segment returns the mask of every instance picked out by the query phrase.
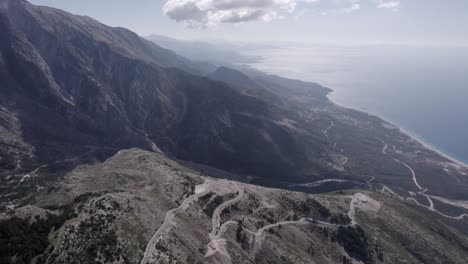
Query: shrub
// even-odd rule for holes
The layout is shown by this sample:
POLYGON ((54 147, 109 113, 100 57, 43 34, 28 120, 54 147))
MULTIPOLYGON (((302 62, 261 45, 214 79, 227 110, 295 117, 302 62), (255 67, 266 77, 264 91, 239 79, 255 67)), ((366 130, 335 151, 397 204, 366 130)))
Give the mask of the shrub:
POLYGON ((369 244, 366 236, 363 230, 359 226, 355 227, 350 226, 346 227, 340 226, 337 233, 336 238, 337 242, 343 247, 350 256, 356 259, 360 260, 365 263, 372 263, 372 253, 369 249, 369 244))
POLYGON ((64 207, 61 215, 48 214, 45 218, 36 217, 34 222, 30 224, 30 218, 25 219, 14 217, 6 220, 0 221, 0 263, 9 263, 11 257, 17 255, 17 263, 30 263, 35 256, 42 254, 49 245, 48 236, 52 228, 59 229, 65 221, 71 218, 74 214, 71 207, 64 207))

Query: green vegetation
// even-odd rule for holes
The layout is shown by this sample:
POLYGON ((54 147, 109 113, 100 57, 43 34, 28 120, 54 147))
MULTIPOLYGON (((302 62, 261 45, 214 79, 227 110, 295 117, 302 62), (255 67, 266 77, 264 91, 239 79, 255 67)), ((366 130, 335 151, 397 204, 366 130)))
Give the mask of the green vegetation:
POLYGON ((0 263, 10 263, 10 258, 16 255, 17 263, 28 263, 35 257, 43 253, 49 245, 48 236, 52 229, 57 229, 61 227, 65 221, 73 217, 74 213, 72 207, 64 207, 61 215, 56 215, 48 213, 45 218, 36 217, 32 222, 30 218, 24 219, 15 217, 0 222, 0 263))
POLYGON ((239 221, 236 230, 236 241, 244 247, 244 243, 245 243, 247 238, 244 232, 243 231, 243 222, 241 221, 239 221))
POLYGON ((215 193, 214 192, 210 192, 202 196, 198 199, 199 202, 204 205, 208 203, 210 199, 215 193))
POLYGON ((211 218, 216 208, 220 205, 226 200, 231 199, 230 195, 226 196, 220 196, 218 195, 214 196, 214 193, 211 192, 207 194, 201 197, 200 197, 199 201, 203 204, 204 204, 203 211, 205 214, 211 218))
POLYGON ((3 152, 0 149, 0 168, 7 170, 11 170, 15 169, 15 160, 13 156, 9 153, 3 152))
MULTIPOLYGON (((127 256, 123 256, 123 248, 119 245, 117 236, 110 224, 114 222, 116 217, 112 214, 102 214, 98 215, 92 215, 87 219, 81 222, 77 228, 70 226, 67 230, 68 236, 73 238, 73 240, 63 240, 68 243, 63 244, 62 247, 66 254, 60 261, 64 261, 68 263, 76 262, 77 263, 94 263, 97 259, 101 261, 101 263, 109 263, 117 261, 123 261, 124 263, 128 263, 127 256)), ((50 257, 54 260, 59 256, 55 254, 50 257)))
POLYGON ((342 225, 347 225, 351 223, 351 220, 347 214, 335 214, 330 217, 330 222, 335 224, 342 225))
MULTIPOLYGON (((314 199, 309 197, 305 200, 295 201, 284 195, 281 199, 287 208, 291 208, 294 211, 301 213, 301 215, 309 216, 314 215, 324 220, 329 218, 332 214, 331 214, 330 210, 314 199)), ((298 218, 294 219, 292 220, 298 220, 298 218)))
POLYGON ((368 240, 363 230, 359 226, 353 227, 350 226, 346 227, 340 226, 336 234, 336 240, 346 251, 351 257, 361 261, 367 264, 369 263, 373 263, 372 252, 370 251, 369 244, 368 240))
POLYGON ((437 208, 437 210, 445 214, 452 216, 458 216, 465 213, 468 213, 468 209, 466 209, 458 207, 443 203, 436 199, 432 199, 435 208, 437 208))

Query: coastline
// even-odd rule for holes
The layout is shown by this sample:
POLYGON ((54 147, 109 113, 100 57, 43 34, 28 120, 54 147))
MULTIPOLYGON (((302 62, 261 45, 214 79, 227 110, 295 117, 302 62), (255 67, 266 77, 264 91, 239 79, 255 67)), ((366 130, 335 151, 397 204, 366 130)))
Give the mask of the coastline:
POLYGON ((423 146, 425 148, 436 153, 437 154, 447 159, 452 162, 457 164, 463 167, 468 168, 468 162, 466 162, 454 157, 448 153, 447 153, 435 146, 423 139, 415 133, 414 133, 398 124, 381 114, 376 112, 372 112, 368 110, 360 108, 359 106, 346 105, 346 104, 340 102, 340 103, 331 98, 335 91, 332 88, 332 92, 327 95, 328 99, 333 103, 337 105, 345 108, 362 112, 371 115, 375 116, 392 125, 398 128, 400 132, 406 135, 423 146))
MULTIPOLYGON (((367 74, 380 73, 379 69, 371 71, 367 68, 355 69, 354 64, 362 60, 362 56, 367 56, 370 62, 382 67, 387 67, 386 61, 381 62, 370 55, 380 54, 381 47, 370 52, 362 51, 360 47, 354 47, 350 53, 340 45, 329 50, 327 45, 325 51, 320 47, 312 46, 303 50, 304 46, 299 46, 300 50, 294 45, 286 47, 279 45, 270 49, 262 49, 250 50, 247 54, 254 54, 261 58, 258 63, 247 63, 249 67, 263 72, 301 81, 317 83, 325 87, 332 87, 333 91, 328 96, 329 100, 340 106, 375 116, 398 127, 402 132, 421 144, 425 148, 463 167, 468 168, 468 155, 463 133, 468 127, 466 120, 457 123, 462 125, 447 126, 441 121, 444 116, 434 117, 434 125, 430 124, 425 128, 419 123, 420 117, 424 117, 425 112, 417 112, 410 118, 404 118, 405 113, 394 115, 394 111, 387 112, 393 119, 385 115, 386 109, 376 106, 383 97, 353 100, 352 96, 361 91, 366 92, 378 83, 392 81, 393 75, 384 75, 368 80, 367 74), (437 124, 451 129, 445 129, 446 133, 438 132, 437 124), (318 61, 308 61, 303 58, 314 58, 318 61), (353 89, 353 85, 358 87, 363 85, 367 87, 353 89), (375 101, 367 104, 370 99, 375 101), (378 113, 373 109, 379 109, 378 113)), ((445 58, 445 54, 437 54, 428 58, 425 54, 418 53, 413 64, 406 70, 420 72, 420 64, 429 60, 445 58)), ((414 50, 396 48, 394 50, 401 60, 407 58, 407 54, 413 54, 414 50)), ((439 77, 445 83, 458 76, 445 73, 439 77)), ((452 63, 443 66, 450 70, 458 70, 459 66, 452 63)), ((411 83, 421 84, 419 77, 407 80, 411 83)), ((453 107, 466 104, 457 97, 456 103, 453 107)), ((455 118, 463 118, 463 111, 459 112, 455 111, 455 118)), ((448 91, 457 94, 466 95, 455 88, 448 91)), ((445 118, 450 118, 451 112, 445 112, 445 118)), ((406 87, 404 82, 395 82, 400 86, 406 87)), ((393 74, 400 74, 402 71, 396 70, 393 74)), ((461 85, 456 83, 450 86, 457 87, 461 85)), ((385 84, 377 88, 387 88, 385 84)), ((430 101, 426 108, 431 109, 430 101)), ((419 90, 416 89, 412 96, 419 90)), ((403 100, 403 107, 406 100, 403 100)), ((424 78, 424 82, 429 81, 424 78)), ((436 104, 433 109, 437 109, 436 104)), ((385 95, 393 95, 389 93, 385 95)))
POLYGON ((414 134, 398 125, 392 124, 394 123, 388 122, 395 126, 399 128, 400 132, 408 136, 412 139, 419 143, 424 147, 451 161, 452 162, 464 167, 468 168, 468 164, 454 157, 447 153, 446 153, 434 146, 429 143, 418 137, 414 134))

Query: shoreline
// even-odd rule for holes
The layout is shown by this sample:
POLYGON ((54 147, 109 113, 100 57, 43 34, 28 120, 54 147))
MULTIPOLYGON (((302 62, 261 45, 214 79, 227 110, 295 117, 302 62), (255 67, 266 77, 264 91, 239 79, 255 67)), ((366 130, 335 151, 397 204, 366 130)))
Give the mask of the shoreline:
POLYGON ((289 76, 285 76, 280 73, 270 72, 260 68, 256 67, 257 65, 250 63, 245 64, 247 67, 264 73, 277 75, 286 78, 294 80, 298 80, 303 82, 320 84, 319 85, 326 88, 331 90, 326 97, 333 103, 341 107, 375 116, 388 123, 398 128, 400 132, 406 135, 416 142, 420 143, 423 147, 456 164, 463 167, 468 168, 468 160, 464 161, 459 158, 457 158, 441 149, 441 148, 431 144, 429 141, 425 140, 420 136, 415 133, 413 133, 408 129, 386 117, 385 115, 377 112, 374 112, 368 109, 364 109, 357 105, 351 105, 337 101, 333 94, 337 94, 336 90, 327 86, 322 85, 318 82, 311 81, 300 78, 296 78, 289 76))
POLYGON ((414 134, 398 125, 392 124, 394 123, 388 122, 395 126, 399 128, 400 132, 408 136, 412 139, 419 143, 424 147, 429 150, 430 150, 447 159, 452 162, 464 167, 468 168, 468 164, 460 160, 441 150, 420 138, 419 138, 414 134))
POLYGON ((362 112, 371 115, 375 116, 392 125, 398 128, 400 132, 406 135, 415 141, 419 143, 425 148, 436 153, 437 154, 447 159, 452 162, 457 164, 463 167, 468 168, 468 162, 465 162, 459 159, 454 157, 428 142, 420 137, 416 134, 398 124, 381 114, 376 112, 372 112, 368 110, 363 109, 358 106, 347 105, 343 103, 340 103, 330 98, 335 91, 332 88, 332 92, 327 95, 328 99, 335 104, 345 108, 362 112))

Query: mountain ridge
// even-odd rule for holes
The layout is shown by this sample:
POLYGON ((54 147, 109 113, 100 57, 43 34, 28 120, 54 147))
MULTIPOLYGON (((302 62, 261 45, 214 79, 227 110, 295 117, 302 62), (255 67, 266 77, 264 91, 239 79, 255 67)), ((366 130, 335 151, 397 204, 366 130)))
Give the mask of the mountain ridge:
POLYGON ((468 170, 431 150, 393 125, 375 116, 336 105, 327 96, 331 90, 317 84, 292 80, 247 69, 218 68, 207 72, 208 67, 181 57, 141 38, 128 30, 108 27, 92 19, 26 3, 1 0, 0 5, 0 227, 0 262, 65 263, 77 262, 136 263, 264 263, 275 262, 298 263, 463 263, 467 262, 468 170))
MULTIPOLYGON (((26 89, 31 90, 22 95, 12 94, 9 101, 17 101, 16 106, 20 115, 25 137, 36 146, 39 158, 47 162, 53 162, 61 155, 80 156, 90 150, 82 147, 88 145, 94 148, 109 150, 135 146, 150 150, 154 143, 167 152, 179 153, 180 157, 187 159, 199 156, 199 162, 215 163, 226 168, 229 164, 223 165, 224 161, 193 154, 185 146, 177 145, 184 137, 193 137, 188 135, 186 129, 175 129, 174 126, 186 126, 196 118, 210 120, 209 122, 198 122, 200 130, 193 133, 212 134, 216 137, 220 130, 228 124, 223 119, 227 112, 236 112, 240 130, 248 129, 240 126, 278 126, 273 123, 269 124, 254 123, 250 121, 257 118, 275 121, 277 115, 273 105, 266 105, 254 97, 246 97, 224 84, 214 82, 204 77, 188 74, 176 68, 162 68, 157 65, 134 59, 117 52, 105 42, 95 41, 96 30, 102 30, 104 35, 109 34, 109 28, 97 26, 87 35, 83 36, 81 22, 69 29, 67 22, 55 21, 54 16, 71 15, 53 10, 50 14, 29 4, 11 6, 9 13, 15 13, 15 16, 25 16, 31 19, 30 12, 35 13, 32 17, 41 20, 44 15, 52 25, 54 34, 63 35, 63 42, 43 28, 32 19, 27 27, 25 22, 16 25, 9 14, 2 15, 27 37, 20 42, 38 55, 32 61, 37 65, 29 65, 16 76, 10 75, 12 86, 20 86, 11 90, 20 91, 26 89), (26 78, 24 74, 30 74, 37 70, 41 71, 46 80, 42 83, 26 78), (202 112, 194 106, 203 102, 211 103, 216 111, 202 112), (212 94, 198 96, 199 92, 219 94, 215 100, 211 100, 212 94), (50 124, 52 120, 65 133, 61 134, 56 133, 57 128, 50 124), (46 98, 28 98, 36 93, 43 94, 46 98), (190 92, 190 97, 198 101, 190 105, 187 96, 190 92), (63 137, 53 146, 44 146, 45 141, 49 144, 63 137), (199 114, 193 118, 183 118, 187 114, 199 114), (41 39, 47 39, 47 47, 43 47, 41 39), (60 146, 75 142, 72 148, 60 146), (36 116, 36 120, 30 120, 29 116, 36 116), (40 111, 33 110, 36 104, 40 111), (184 107, 193 107, 193 112, 184 107), (153 115, 157 117, 153 119, 146 118, 153 115), (77 148, 77 152, 73 153, 73 148, 77 148)), ((5 48, 2 54, 17 56, 22 56, 20 52, 5 48)), ((9 59, 6 65, 10 71, 19 69, 9 59)), ((210 143, 215 148, 231 148, 226 141, 222 147, 216 142, 210 143)), ((207 146, 205 142, 193 142, 189 144, 200 144, 199 148, 207 146)), ((238 157, 232 157, 230 163, 238 157)), ((234 167, 250 166, 246 164, 234 167)), ((233 134, 225 136, 233 138, 233 134)))
MULTIPOLYGON (((18 219, 35 219, 36 226, 57 225, 49 233, 30 232, 38 237, 48 236, 49 240, 42 240, 43 248, 25 247, 15 244, 11 245, 9 253, 1 256, 5 259, 12 256, 23 261, 33 260, 49 263, 100 261, 110 263, 172 263, 176 261, 187 263, 268 263, 273 262, 300 263, 462 263, 468 259, 467 251, 468 245, 466 235, 440 221, 422 221, 422 219, 439 219, 437 215, 385 195, 370 191, 355 190, 316 195, 269 188, 221 179, 212 178, 201 171, 190 169, 161 154, 134 149, 120 151, 114 156, 101 164, 79 166, 54 183, 52 192, 44 190, 34 194, 27 206, 17 208, 7 214, 0 212, 0 234, 5 234, 6 225, 12 230, 28 228, 29 224, 18 219)), ((0 249, 4 246, 0 240, 0 249)))
MULTIPOLYGON (((25 157, 25 163, 45 163, 66 165, 62 160, 74 160, 71 165, 105 159, 121 148, 138 147, 149 150, 162 151, 176 158, 212 166, 246 176, 251 176, 259 182, 279 186, 308 183, 329 178, 347 179, 360 186, 374 176, 379 183, 416 192, 406 169, 394 162, 393 158, 406 159, 407 164, 424 174, 421 180, 436 195, 454 198, 465 197, 466 172, 438 154, 429 150, 380 118, 336 105, 326 97, 331 90, 317 84, 291 80, 254 71, 221 70, 230 73, 225 76, 205 76, 184 71, 186 65, 192 68, 197 66, 187 59, 174 60, 183 62, 182 70, 164 62, 166 54, 160 59, 146 55, 166 51, 132 33, 127 39, 128 31, 107 27, 98 22, 53 9, 37 7, 26 2, 13 2, 2 7, 2 34, 6 37, 2 44, 2 71, 7 89, 3 89, 3 106, 11 116, 5 120, 14 120, 21 131, 15 135, 33 147, 25 157), (381 152, 382 140, 395 147, 391 156, 381 152), (460 181, 444 181, 441 177, 451 177, 460 181), (240 75, 245 82, 235 83, 240 75), (16 43, 18 49, 11 49, 11 43, 16 43)), ((29 170, 20 166, 20 174, 29 170)), ((4 153, 22 152, 15 150, 4 153)))

